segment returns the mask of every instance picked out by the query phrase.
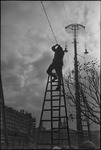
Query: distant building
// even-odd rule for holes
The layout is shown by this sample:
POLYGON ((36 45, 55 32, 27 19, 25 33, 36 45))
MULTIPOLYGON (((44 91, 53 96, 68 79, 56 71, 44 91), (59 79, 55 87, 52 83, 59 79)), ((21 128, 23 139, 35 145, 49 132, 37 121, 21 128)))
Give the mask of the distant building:
MULTIPOLYGON (((34 130, 36 126, 36 118, 33 118, 31 114, 32 113, 25 112, 24 110, 20 110, 20 112, 15 110, 12 108, 5 106, 6 121, 7 129, 8 139, 10 148, 27 148, 28 146, 28 149, 31 144, 30 144, 33 140, 34 130)), ((4 131, 3 122, 2 113, 0 118, 1 128, 1 145, 3 148, 4 140, 4 131)))

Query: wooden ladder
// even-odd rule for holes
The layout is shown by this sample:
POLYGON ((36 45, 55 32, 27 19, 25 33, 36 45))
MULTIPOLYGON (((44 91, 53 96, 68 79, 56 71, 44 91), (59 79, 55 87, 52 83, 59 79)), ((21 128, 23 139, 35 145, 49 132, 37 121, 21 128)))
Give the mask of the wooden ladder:
POLYGON ((42 149, 46 148, 51 149, 55 146, 63 147, 61 146, 68 144, 68 145, 70 149, 70 138, 69 131, 68 120, 66 104, 65 93, 64 85, 63 81, 63 77, 62 76, 61 82, 61 86, 59 91, 57 91, 55 90, 58 84, 58 80, 52 81, 52 76, 48 76, 44 98, 41 114, 39 126, 38 132, 37 145, 38 147, 42 149), (64 118, 66 121, 66 126, 62 126, 61 123, 64 118), (46 125, 48 129, 45 129, 44 126, 46 125))

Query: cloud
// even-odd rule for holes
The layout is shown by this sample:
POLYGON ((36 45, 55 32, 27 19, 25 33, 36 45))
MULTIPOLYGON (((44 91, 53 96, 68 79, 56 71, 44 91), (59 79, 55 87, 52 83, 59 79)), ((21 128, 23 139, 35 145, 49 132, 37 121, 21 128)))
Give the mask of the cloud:
POLYGON ((9 76, 4 78, 3 81, 5 99, 7 100, 7 104, 12 106, 17 109, 23 108, 24 109, 32 111, 40 111, 40 108, 42 104, 44 91, 47 77, 46 69, 47 71, 48 66, 51 62, 51 55, 47 52, 45 52, 40 59, 35 62, 34 62, 28 66, 26 71, 24 67, 23 75, 18 74, 14 76, 15 75, 11 75, 9 76), (8 88, 9 86, 9 90, 8 88), (16 107, 15 105, 16 103, 16 107), (33 110, 32 108, 33 106, 33 110))
POLYGON ((46 72, 49 66, 52 62, 52 58, 53 59, 51 55, 50 56, 50 51, 53 51, 49 49, 49 53, 48 51, 43 53, 42 57, 37 61, 34 63, 33 62, 33 66, 37 69, 38 78, 41 80, 46 79, 46 72))
MULTIPOLYGON (((39 112, 40 114, 46 84, 47 76, 46 70, 51 63, 54 54, 51 50, 52 45, 56 44, 53 34, 47 19, 44 12, 40 1, 7 1, 3 2, 2 0, 1 5, 1 68, 3 84, 4 94, 5 100, 8 105, 12 106, 17 109, 24 108, 36 114, 39 119, 39 112)), ((72 23, 79 23, 85 25, 85 30, 79 30, 79 34, 78 39, 79 42, 78 47, 78 53, 84 56, 85 44, 86 41, 86 47, 89 52, 89 56, 86 56, 86 60, 92 59, 96 56, 99 59, 100 47, 100 2, 96 1, 43 1, 46 11, 54 33, 59 44, 61 44, 64 49, 67 42, 67 48, 69 52, 65 54, 64 61, 64 66, 63 70, 65 73, 68 69, 73 67, 74 52, 73 47, 73 34, 69 32, 66 32, 65 27, 66 26, 72 23), (63 3, 64 3, 65 9, 64 11, 63 3), (64 13, 66 9, 66 14, 64 13)))

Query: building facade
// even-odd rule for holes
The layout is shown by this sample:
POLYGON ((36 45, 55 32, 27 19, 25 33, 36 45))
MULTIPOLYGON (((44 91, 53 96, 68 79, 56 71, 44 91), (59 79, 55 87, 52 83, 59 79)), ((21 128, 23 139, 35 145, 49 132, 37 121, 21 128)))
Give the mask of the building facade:
MULTIPOLYGON (((36 118, 33 118, 31 114, 32 113, 25 112, 24 110, 20 110, 20 112, 15 110, 12 108, 5 106, 5 112, 6 120, 7 132, 9 144, 9 148, 14 148, 12 149, 16 148, 17 149, 22 148, 27 149, 25 148, 30 148, 31 144, 31 143, 33 140, 34 130, 36 126, 36 118)), ((0 124, 1 122, 1 147, 2 149, 5 145, 4 130, 3 121, 3 117, 1 112, 0 124)))

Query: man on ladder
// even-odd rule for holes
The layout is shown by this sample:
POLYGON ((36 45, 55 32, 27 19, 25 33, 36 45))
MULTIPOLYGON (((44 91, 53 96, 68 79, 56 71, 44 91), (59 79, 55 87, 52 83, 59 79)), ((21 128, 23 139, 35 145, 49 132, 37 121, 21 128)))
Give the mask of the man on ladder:
POLYGON ((67 52, 66 47, 64 51, 63 50, 63 49, 60 45, 56 44, 57 45, 52 46, 52 50, 55 52, 53 62, 52 63, 47 70, 47 73, 53 77, 55 78, 53 80, 54 82, 57 78, 58 75, 58 85, 56 89, 58 92, 60 90, 61 82, 62 72, 63 60, 64 52, 67 52), (54 68, 56 72, 56 74, 52 72, 53 70, 54 68))

